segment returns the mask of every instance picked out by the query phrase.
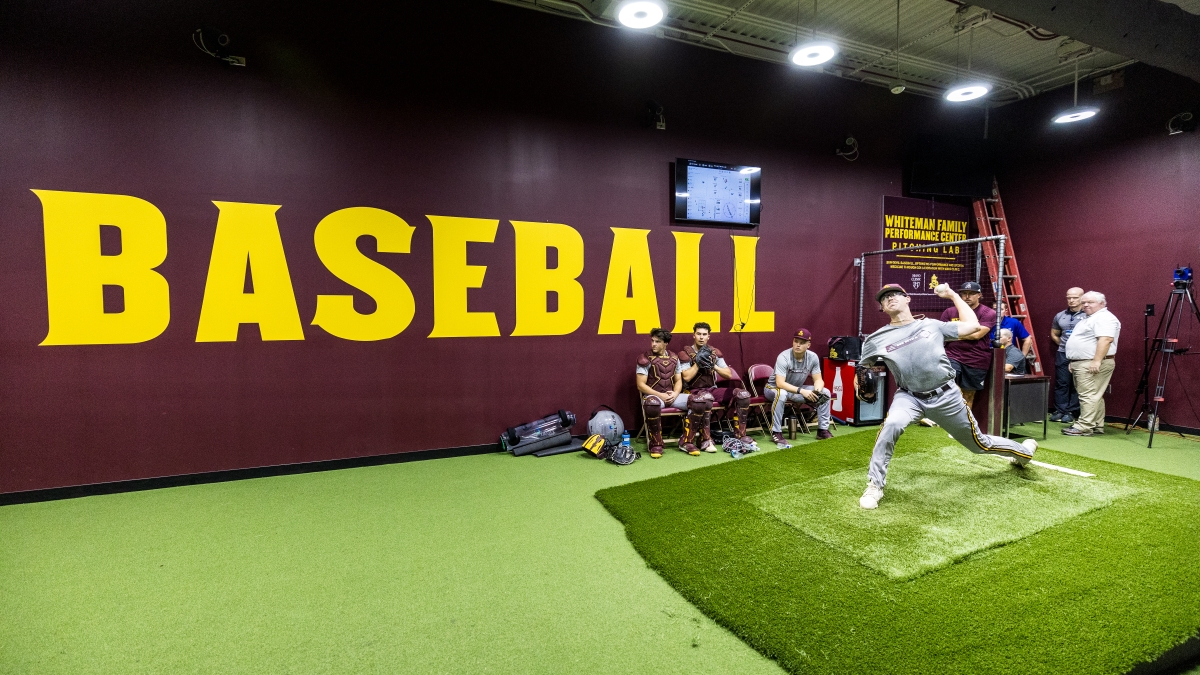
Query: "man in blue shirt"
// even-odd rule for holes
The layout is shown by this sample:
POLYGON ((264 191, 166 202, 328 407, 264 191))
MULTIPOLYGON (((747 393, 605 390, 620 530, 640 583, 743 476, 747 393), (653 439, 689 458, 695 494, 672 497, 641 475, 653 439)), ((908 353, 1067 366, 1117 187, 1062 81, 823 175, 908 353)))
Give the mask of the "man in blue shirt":
POLYGON ((1018 345, 1022 354, 1028 359, 1033 346, 1033 339, 1029 332, 1026 330, 1022 321, 1006 314, 997 328, 993 329, 991 337, 994 340, 999 341, 999 329, 1007 329, 1013 332, 1012 341, 1014 345, 1018 345))

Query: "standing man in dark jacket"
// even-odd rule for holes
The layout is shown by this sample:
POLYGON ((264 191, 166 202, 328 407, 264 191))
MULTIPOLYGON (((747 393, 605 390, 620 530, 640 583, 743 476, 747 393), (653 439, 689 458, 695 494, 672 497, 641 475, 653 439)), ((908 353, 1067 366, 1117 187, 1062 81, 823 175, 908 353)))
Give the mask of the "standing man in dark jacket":
MULTIPOLYGON (((958 340, 945 344, 945 351, 955 371, 955 381, 961 390, 968 409, 972 406, 975 393, 985 387, 986 378, 992 362, 992 349, 989 335, 997 322, 997 312, 991 308, 981 304, 981 287, 977 282, 968 281, 963 283, 958 292, 964 302, 973 310, 978 322, 978 328, 963 336, 958 340)), ((950 307, 943 312, 940 318, 942 322, 960 321, 958 311, 955 307, 950 307)))

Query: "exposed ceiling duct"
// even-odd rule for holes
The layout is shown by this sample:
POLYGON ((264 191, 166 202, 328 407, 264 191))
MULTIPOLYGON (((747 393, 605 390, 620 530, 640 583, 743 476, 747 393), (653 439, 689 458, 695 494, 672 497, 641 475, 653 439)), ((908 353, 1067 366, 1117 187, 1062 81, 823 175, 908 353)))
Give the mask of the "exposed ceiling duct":
POLYGON ((974 4, 1011 16, 1108 51, 1153 65, 1200 82, 1200 16, 1188 12, 1175 4, 1154 0, 970 0, 974 4))

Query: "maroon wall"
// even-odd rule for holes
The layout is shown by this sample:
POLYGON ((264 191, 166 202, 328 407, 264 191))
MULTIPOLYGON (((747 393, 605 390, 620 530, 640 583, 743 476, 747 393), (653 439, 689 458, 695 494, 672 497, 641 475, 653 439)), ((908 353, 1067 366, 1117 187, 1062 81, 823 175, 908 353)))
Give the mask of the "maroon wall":
MULTIPOLYGON (((1124 88, 1092 97, 1089 82, 1081 83, 1081 102, 1095 102, 1102 110, 1094 120, 1064 126, 1049 123, 1053 112, 1072 105, 1069 88, 997 111, 993 118, 1007 160, 999 180, 1041 350, 1052 356, 1049 332, 1053 315, 1065 307, 1064 294, 1071 285, 1106 293, 1109 309, 1122 321, 1122 334, 1106 413, 1123 417, 1129 412, 1143 364, 1143 316, 1145 304, 1156 303, 1159 315, 1151 319, 1150 332, 1154 331, 1170 293, 1173 268, 1178 265, 1200 266, 1200 137, 1195 132, 1168 136, 1164 124, 1174 114, 1188 110, 1200 115, 1200 85, 1143 65, 1126 69, 1124 88)), ((1191 357, 1176 360, 1179 370, 1170 376, 1161 420, 1178 426, 1200 427, 1200 392, 1193 391, 1200 364, 1191 357)), ((1194 342, 1200 353, 1200 322, 1189 315, 1183 324, 1184 345, 1194 342)))
POLYGON ((740 367, 774 358, 798 324, 812 328, 818 341, 854 330, 854 256, 879 244, 880 196, 900 194, 905 133, 978 134, 980 113, 795 70, 482 1, 306 14, 289 5, 157 5, 134 10, 114 2, 55 8, 41 3, 6 3, 0 14, 0 332, 0 492, 490 443, 503 427, 564 407, 584 416, 600 403, 611 404, 635 427, 632 361, 648 342, 627 322, 624 336, 596 335, 613 226, 648 228, 662 323, 674 325, 674 244, 667 206, 669 161, 681 157, 762 165, 764 216, 756 233, 706 227, 702 248, 701 306, 732 320, 732 233, 759 235, 757 308, 775 311, 776 333, 716 334, 714 341, 740 367), (170 252, 159 270, 171 285, 171 323, 162 335, 142 344, 45 347, 47 306, 41 206, 31 188, 133 195, 156 205, 166 217, 170 252), (255 326, 243 325, 237 343, 196 343, 196 329, 217 216, 213 200, 279 204, 278 220, 305 331, 304 342, 262 342, 255 326), (317 295, 352 291, 324 268, 313 251, 313 229, 324 215, 354 205, 390 210, 415 227, 411 255, 377 254, 370 239, 359 247, 406 279, 416 298, 416 317, 401 335, 381 342, 346 342, 310 325, 317 295), (513 324, 513 237, 509 219, 566 223, 582 233, 586 246, 586 315, 581 329, 562 337, 509 337, 513 324), (500 219, 496 243, 469 245, 470 263, 488 265, 484 286, 470 293, 471 310, 496 312, 503 338, 432 339, 431 229, 427 214, 500 219), (190 31, 207 23, 229 30, 248 69, 224 68, 191 46, 190 31), (642 127, 640 115, 648 98, 665 105, 667 132, 642 127), (851 164, 833 154, 847 132, 859 138, 863 157, 851 164))

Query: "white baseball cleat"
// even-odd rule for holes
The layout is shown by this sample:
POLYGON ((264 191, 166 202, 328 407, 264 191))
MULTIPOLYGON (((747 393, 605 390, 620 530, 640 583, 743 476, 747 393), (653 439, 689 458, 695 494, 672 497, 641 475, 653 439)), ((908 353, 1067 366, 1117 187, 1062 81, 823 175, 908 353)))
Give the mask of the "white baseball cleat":
POLYGON ((859 501, 860 506, 865 509, 877 509, 878 503, 883 496, 883 490, 870 482, 859 501))
POLYGON ((1020 444, 1028 450, 1030 457, 1026 458, 1014 455, 1013 460, 1014 463, 1021 467, 1025 467, 1032 458, 1038 446, 1036 441, 1032 439, 1026 439, 1020 444))

